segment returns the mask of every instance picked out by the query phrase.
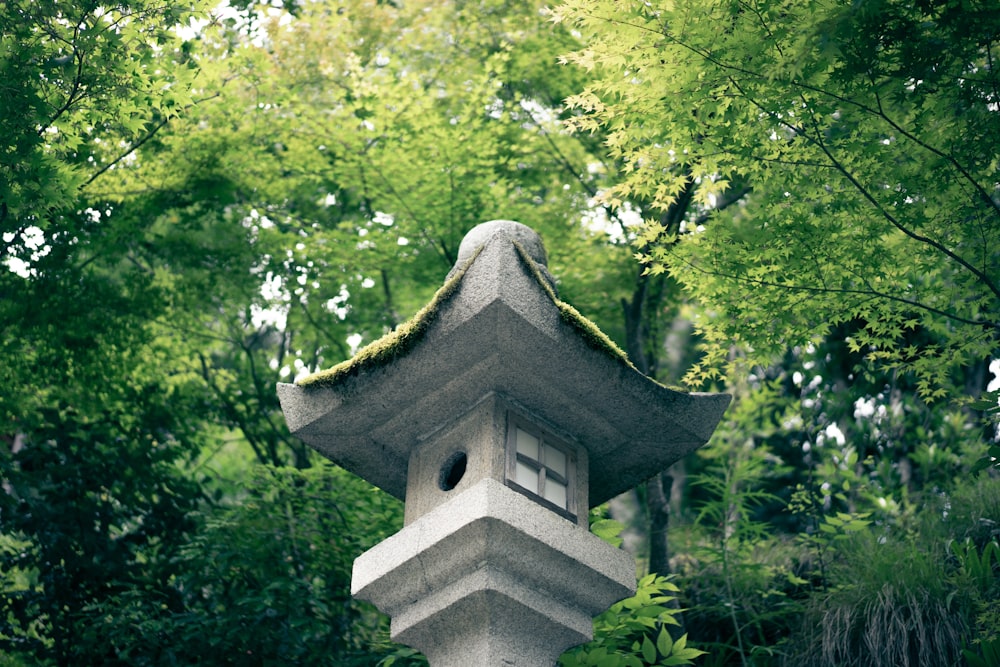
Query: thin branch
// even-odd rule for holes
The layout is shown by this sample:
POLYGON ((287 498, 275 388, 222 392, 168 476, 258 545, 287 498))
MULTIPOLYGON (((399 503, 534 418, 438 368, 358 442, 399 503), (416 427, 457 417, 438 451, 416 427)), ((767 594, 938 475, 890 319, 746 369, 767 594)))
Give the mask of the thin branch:
MULTIPOLYGON (((892 128, 924 149, 940 157, 948 162, 976 189, 984 203, 1000 214, 1000 205, 955 157, 925 142, 890 118, 881 106, 877 109, 858 101, 806 83, 795 79, 784 80, 788 85, 819 94, 851 106, 882 119, 892 128)), ((695 47, 676 37, 667 30, 655 31, 645 26, 610 18, 587 15, 594 18, 638 29, 656 34, 693 53, 708 62, 724 70, 747 75, 759 79, 773 80, 773 78, 743 67, 723 62, 710 53, 695 47)))
POLYGON ((302 312, 308 321, 312 329, 322 332, 326 340, 337 348, 340 354, 342 359, 348 359, 350 355, 349 351, 340 340, 335 337, 325 326, 314 318, 307 305, 300 300, 295 300, 294 304, 300 306, 302 312))
MULTIPOLYGON (((242 339, 239 345, 249 361, 249 369, 254 387, 258 397, 269 394, 264 388, 256 368, 256 364, 252 350, 242 339)), ((259 412, 275 439, 294 450, 290 442, 285 436, 283 431, 276 426, 268 410, 264 409, 263 402, 258 398, 259 412)), ((274 446, 274 440, 268 439, 267 444, 274 464, 278 465, 280 461, 277 450, 274 446)))
POLYGON ((906 236, 921 243, 931 246, 970 272, 1000 299, 1000 288, 985 273, 939 242, 909 229, 885 208, 863 184, 836 158, 822 139, 822 134, 813 119, 815 136, 811 136, 804 128, 792 124, 766 108, 749 95, 734 79, 730 78, 730 82, 742 93, 748 101, 774 120, 815 146, 826 156, 830 163, 876 210, 888 222, 906 236))
POLYGON ((72 55, 76 63, 76 73, 75 71, 72 87, 64 102, 53 114, 39 129, 37 133, 39 136, 43 136, 47 129, 52 126, 58 119, 70 109, 73 104, 83 97, 83 93, 81 93, 84 62, 84 55, 76 48, 75 39, 79 28, 74 28, 74 40, 71 44, 73 51, 72 55))
MULTIPOLYGON (((871 82, 877 105, 877 110, 856 102, 850 102, 863 111, 880 117, 895 130, 921 147, 935 155, 949 162, 978 193, 983 201, 1000 214, 1000 202, 995 201, 977 180, 950 153, 948 154, 928 144, 901 126, 888 116, 882 105, 882 101, 874 81, 871 82)), ((814 87, 815 92, 819 92, 823 94, 830 94, 814 87)))
POLYGON ((573 178, 578 181, 581 186, 592 198, 597 196, 597 191, 591 184, 587 182, 579 171, 575 169, 552 138, 549 132, 539 125, 539 129, 541 134, 545 139, 556 159, 573 178))
POLYGON ((225 395, 215 382, 211 375, 207 361, 202 353, 199 351, 198 356, 201 363, 202 376, 206 383, 213 391, 217 397, 223 404, 229 417, 239 426, 249 444, 253 450, 258 460, 262 463, 269 463, 263 450, 249 431, 244 420, 235 406, 225 395))
MULTIPOLYGON (((134 142, 123 152, 111 161, 102 167, 88 178, 85 182, 80 185, 78 189, 82 191, 86 188, 98 178, 124 159, 133 152, 138 149, 150 140, 175 117, 173 116, 166 116, 163 120, 158 123, 143 136, 134 142)), ((186 111, 201 103, 220 97, 222 93, 216 93, 207 97, 196 100, 183 107, 182 111, 186 111)), ((223 81, 223 85, 228 81, 223 81)))
POLYGON ((900 303, 961 323, 983 328, 1000 330, 1000 323, 965 318, 917 301, 869 289, 859 289, 809 286, 803 285, 777 283, 761 279, 739 276, 720 271, 706 269, 683 258, 674 257, 691 269, 703 274, 727 279, 760 287, 786 290, 794 292, 808 292, 816 294, 836 294, 862 296, 874 299, 883 299, 900 303))
POLYGON ((746 185, 738 190, 727 190, 720 201, 712 209, 701 214, 694 221, 694 225, 701 225, 708 221, 712 215, 718 213, 739 202, 754 189, 750 186, 746 185))

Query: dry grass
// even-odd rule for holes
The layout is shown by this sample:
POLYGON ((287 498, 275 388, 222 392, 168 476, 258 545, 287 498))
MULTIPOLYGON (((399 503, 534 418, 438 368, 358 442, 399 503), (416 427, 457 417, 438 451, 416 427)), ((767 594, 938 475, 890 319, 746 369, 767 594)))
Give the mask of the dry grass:
POLYGON ((968 595, 949 582, 945 553, 932 548, 924 549, 907 541, 880 543, 871 535, 859 537, 843 547, 844 559, 837 569, 836 578, 841 584, 820 599, 815 599, 792 638, 783 664, 787 667, 953 667, 960 664, 963 641, 970 636, 970 617, 965 608, 968 595))
POLYGON ((832 602, 820 617, 819 647, 808 663, 795 663, 829 667, 950 667, 958 662, 962 638, 968 631, 960 616, 950 613, 943 603, 924 591, 899 590, 887 583, 871 597, 852 606, 832 602))

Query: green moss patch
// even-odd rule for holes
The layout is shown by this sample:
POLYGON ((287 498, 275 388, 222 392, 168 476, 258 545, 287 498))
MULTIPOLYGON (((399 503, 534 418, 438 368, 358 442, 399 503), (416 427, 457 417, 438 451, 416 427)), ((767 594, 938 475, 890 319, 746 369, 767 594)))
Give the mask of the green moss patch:
MULTIPOLYGON (((408 354, 424 336, 436 318, 441 307, 456 291, 467 270, 479 255, 481 248, 435 293, 431 301, 412 318, 397 327, 394 331, 362 348, 353 357, 330 368, 310 375, 298 381, 297 385, 306 388, 335 386, 348 378, 385 365, 408 354)), ((627 354, 594 323, 569 304, 560 300, 533 260, 521 244, 515 241, 514 245, 521 261, 559 310, 561 320, 572 327, 582 338, 587 345, 639 372, 628 358, 627 354)))
POLYGON ((395 330, 359 350, 353 357, 330 368, 310 375, 296 382, 297 385, 306 388, 335 386, 349 377, 358 375, 363 372, 383 366, 408 354, 427 332, 435 319, 441 307, 457 290, 460 282, 468 269, 478 256, 481 248, 435 293, 431 301, 420 310, 414 317, 398 326, 395 330))
POLYGON ((569 304, 560 300, 527 252, 520 243, 515 241, 514 245, 522 262, 553 302, 558 307, 562 321, 572 326, 589 346, 625 364, 632 369, 638 371, 629 359, 626 353, 594 323, 569 304))

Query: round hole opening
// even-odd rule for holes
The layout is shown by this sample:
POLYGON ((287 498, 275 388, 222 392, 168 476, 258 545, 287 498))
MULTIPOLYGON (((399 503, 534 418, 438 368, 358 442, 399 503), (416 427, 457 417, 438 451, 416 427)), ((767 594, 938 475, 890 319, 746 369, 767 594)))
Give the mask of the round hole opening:
POLYGON ((455 488, 459 483, 465 474, 467 467, 467 456, 465 452, 456 452, 448 459, 442 468, 439 483, 441 490, 445 491, 449 491, 455 488))

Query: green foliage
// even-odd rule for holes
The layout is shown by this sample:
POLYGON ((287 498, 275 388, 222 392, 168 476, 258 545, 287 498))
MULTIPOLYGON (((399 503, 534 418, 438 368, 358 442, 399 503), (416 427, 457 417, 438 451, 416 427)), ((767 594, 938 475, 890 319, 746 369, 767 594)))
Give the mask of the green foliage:
MULTIPOLYGON (((743 441, 726 439, 740 435, 723 429, 712 445, 699 453, 713 462, 707 471, 696 476, 692 483, 706 495, 694 521, 704 532, 702 542, 690 550, 705 580, 685 582, 686 596, 698 605, 688 622, 691 630, 707 625, 714 628, 711 634, 702 635, 704 641, 710 637, 717 642, 713 653, 721 659, 733 654, 745 663, 755 646, 765 646, 770 642, 776 620, 796 612, 796 606, 785 599, 783 575, 790 570, 780 558, 767 558, 764 553, 782 554, 778 542, 771 537, 771 526, 757 518, 759 508, 775 500, 775 496, 761 488, 759 481, 776 470, 773 459, 763 447, 756 447, 752 439, 743 441)), ((747 399, 735 407, 738 412, 753 413, 760 405, 747 399)))
POLYGON ((422 654, 415 650, 404 647, 397 647, 392 654, 387 656, 378 662, 377 667, 392 667, 395 665, 399 667, 423 667, 428 664, 427 660, 422 654))
POLYGON ((877 536, 864 531, 851 541, 849 548, 842 549, 834 577, 838 584, 828 596, 814 601, 803 620, 803 630, 792 638, 790 664, 819 665, 833 664, 883 666, 912 663, 942 665, 953 664, 957 660, 962 637, 968 634, 968 613, 960 613, 967 590, 955 590, 948 586, 946 563, 941 554, 898 539, 880 541, 877 536), (796 644, 809 636, 810 643, 796 644))
POLYGON ((653 574, 639 580, 636 595, 617 603, 594 620, 594 640, 588 644, 570 650, 561 657, 559 663, 563 667, 641 667, 645 665, 687 665, 706 652, 687 646, 687 634, 683 634, 675 640, 668 630, 668 626, 680 626, 677 617, 682 611, 670 605, 676 598, 672 594, 678 592, 678 588, 665 577, 653 574))
POLYGON ((1000 583, 997 579, 996 569, 1000 568, 1000 544, 994 541, 986 544, 981 553, 975 544, 970 539, 964 543, 952 542, 950 546, 959 566, 958 576, 965 578, 971 586, 977 588, 985 595, 990 594, 990 589, 1000 583))
POLYGON ((101 357, 109 366, 86 368, 92 391, 83 391, 75 384, 50 390, 33 412, 22 412, 15 441, 18 445, 3 457, 5 491, 0 497, 0 530, 15 539, 0 543, 0 569, 16 576, 4 582, 4 594, 0 599, 0 640, 5 649, 72 664, 110 664, 110 647, 88 635, 95 617, 89 607, 149 584, 150 578, 170 576, 177 568, 169 563, 192 525, 190 514, 198 500, 197 488, 177 467, 201 442, 195 426, 183 409, 189 398, 183 386, 171 388, 153 370, 155 348, 132 344, 150 357, 140 360, 105 349, 101 357), (118 377, 114 370, 127 362, 132 370, 128 378, 118 377), (162 568, 150 566, 151 561, 165 564, 162 568))
POLYGON ((622 540, 619 536, 625 528, 624 524, 612 519, 599 519, 591 522, 590 527, 591 532, 615 548, 619 548, 622 544, 622 540))
MULTIPOLYGON (((972 665, 995 662, 1000 612, 996 579, 1000 495, 995 463, 996 396, 981 393, 998 337, 997 243, 995 9, 984 2, 831 4, 812 0, 624 2, 569 0, 549 12, 534 2, 364 2, 207 5, 14 0, 0 7, 0 84, 8 113, 0 118, 0 383, 0 664, 373 664, 422 664, 422 657, 385 640, 385 618, 346 595, 351 558, 398 526, 398 505, 341 472, 323 468, 284 428, 273 386, 346 361, 366 342, 380 339, 434 298, 466 229, 488 218, 519 219, 543 234, 561 293, 618 342, 596 335, 586 318, 560 302, 563 318, 596 345, 661 380, 706 387, 727 370, 736 400, 713 445, 684 464, 700 483, 685 487, 683 466, 675 470, 674 560, 687 610, 679 614, 672 582, 646 576, 637 595, 597 619, 594 643, 563 656, 563 665, 683 664, 698 657, 685 638, 709 648, 712 664, 876 664, 965 659, 972 665), (552 66, 560 54, 584 68, 552 66)), ((617 544, 620 523, 595 521, 593 532, 617 544)))
POLYGON ((94 620, 84 632, 85 641, 106 643, 120 664, 141 665, 172 664, 227 664, 237 656, 248 664, 283 662, 305 665, 368 665, 387 628, 371 606, 350 600, 350 571, 354 558, 401 527, 401 504, 342 470, 325 466, 303 471, 288 468, 255 470, 238 505, 218 507, 204 515, 203 526, 176 554, 185 567, 165 583, 129 590, 93 607, 94 620))
POLYGON ((61 231, 59 215, 78 206, 78 189, 87 187, 100 174, 118 164, 193 101, 190 91, 196 70, 193 62, 181 56, 179 39, 171 31, 176 24, 185 22, 199 2, 156 3, 145 0, 126 0, 103 5, 83 0, 67 2, 13 0, 0 7, 0 77, 4 82, 5 107, 18 112, 3 114, 0 123, 0 229, 4 234, 4 259, 14 257, 30 266, 32 254, 22 235, 32 226, 50 235, 61 231))
POLYGON ((983 642, 980 654, 968 649, 963 649, 962 654, 970 667, 991 667, 1000 663, 1000 642, 997 641, 983 642))
POLYGON ((668 272, 710 310, 697 321, 708 355, 691 369, 687 381, 697 384, 742 366, 728 352, 734 343, 754 362, 766 364, 789 347, 814 342, 841 324, 856 324, 847 343, 872 367, 912 373, 922 396, 934 399, 963 393, 961 369, 995 352, 1000 322, 1000 266, 996 265, 1000 216, 995 179, 1000 119, 994 111, 996 17, 988 1, 958 5, 894 1, 858 6, 807 0, 767 0, 750 4, 708 0, 626 2, 567 0, 554 9, 553 18, 580 29, 586 45, 565 59, 594 73, 596 79, 568 103, 581 112, 571 120, 580 131, 603 133, 610 153, 622 163, 621 181, 608 189, 603 200, 615 207, 638 201, 648 221, 637 241, 639 257, 653 274, 668 272), (695 203, 682 226, 668 229, 657 215, 691 193, 695 203))
MULTIPOLYGON (((979 400, 973 402, 968 406, 972 409, 980 411, 995 424, 1000 423, 1000 389, 990 392, 985 392, 979 400)), ((985 470, 1000 470, 1000 446, 990 445, 986 455, 976 461, 972 468, 972 475, 977 476, 985 470)))
MULTIPOLYGON (((826 589, 829 584, 831 558, 835 558, 840 549, 848 547, 853 535, 866 530, 873 523, 868 519, 870 513, 851 514, 840 512, 824 515, 821 509, 822 503, 816 496, 799 487, 789 505, 789 510, 806 516, 806 530, 796 537, 810 554, 812 570, 810 579, 816 578, 821 588, 826 589)), ((806 584, 811 583, 796 575, 793 583, 806 584)))

